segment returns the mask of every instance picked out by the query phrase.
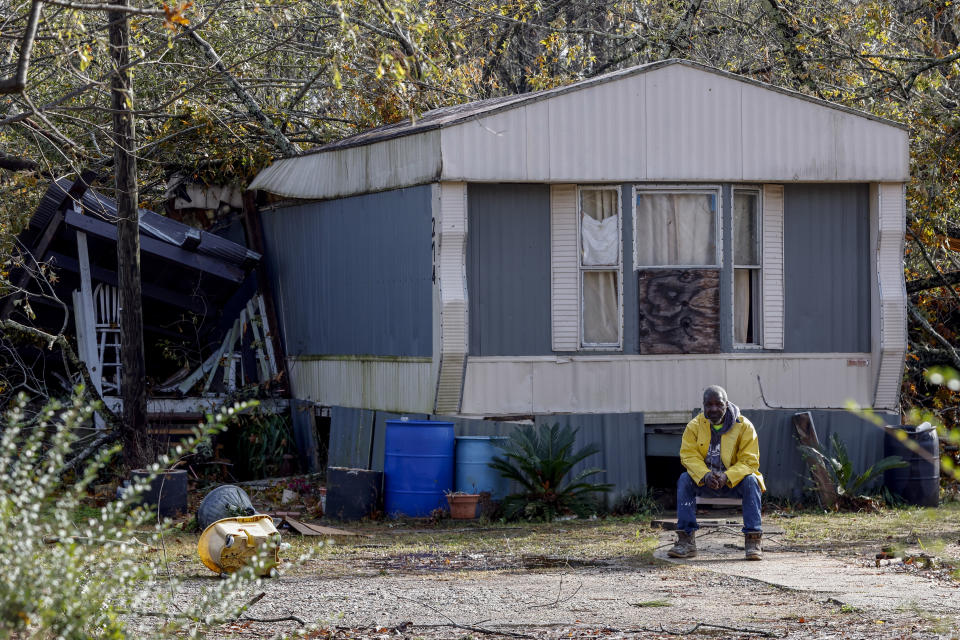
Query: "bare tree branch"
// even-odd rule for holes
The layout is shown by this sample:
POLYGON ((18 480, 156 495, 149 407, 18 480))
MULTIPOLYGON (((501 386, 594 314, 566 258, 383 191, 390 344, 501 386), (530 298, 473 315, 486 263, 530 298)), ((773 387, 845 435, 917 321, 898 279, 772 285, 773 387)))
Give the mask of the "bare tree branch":
POLYGON ((908 303, 908 311, 921 326, 938 342, 944 347, 954 367, 960 369, 960 355, 949 341, 936 331, 930 323, 919 311, 915 305, 908 303))
POLYGON ((42 9, 42 0, 33 0, 28 20, 21 43, 18 63, 14 76, 0 81, 0 95, 7 94, 15 94, 23 92, 26 85, 26 78, 33 46, 42 9))
POLYGON ((194 30, 190 30, 188 34, 190 38, 202 51, 211 62, 216 70, 222 74, 231 88, 253 117, 260 123, 283 154, 287 156, 297 155, 299 150, 270 120, 263 112, 254 99, 230 73, 213 47, 194 30))
POLYGON ((39 164, 32 160, 22 157, 10 155, 4 152, 0 151, 0 169, 4 169, 12 171, 33 171, 39 169, 39 164))
POLYGON ((68 8, 89 11, 106 11, 119 12, 142 15, 151 15, 166 16, 167 12, 162 9, 151 9, 105 3, 95 3, 79 2, 67 0, 41 0, 45 3, 68 8))
POLYGON ((960 284, 960 270, 938 273, 933 276, 911 280, 906 283, 906 293, 913 294, 939 287, 952 287, 953 285, 960 284))

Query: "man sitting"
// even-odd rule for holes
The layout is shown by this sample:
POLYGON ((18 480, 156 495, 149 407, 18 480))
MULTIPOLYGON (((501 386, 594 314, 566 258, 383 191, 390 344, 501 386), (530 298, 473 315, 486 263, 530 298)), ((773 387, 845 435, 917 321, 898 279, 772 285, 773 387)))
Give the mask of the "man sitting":
POLYGON ((736 497, 742 500, 746 560, 762 560, 761 536, 761 492, 766 490, 759 469, 759 447, 756 431, 751 422, 741 414, 737 406, 728 401, 726 391, 718 386, 710 386, 704 392, 702 413, 688 423, 683 433, 680 454, 681 462, 687 470, 678 478, 677 493, 677 542, 667 553, 672 558, 691 558, 697 555, 695 532, 699 527, 696 521, 696 497, 736 497))

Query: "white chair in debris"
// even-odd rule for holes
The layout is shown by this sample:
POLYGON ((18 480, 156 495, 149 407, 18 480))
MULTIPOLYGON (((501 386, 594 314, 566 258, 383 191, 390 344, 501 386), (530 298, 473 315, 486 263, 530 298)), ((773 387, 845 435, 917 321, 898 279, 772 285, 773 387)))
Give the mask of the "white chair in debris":
POLYGON ((118 289, 110 285, 100 283, 95 287, 94 292, 95 326, 97 353, 102 378, 103 394, 108 395, 112 391, 119 395, 121 376, 119 301, 118 289))

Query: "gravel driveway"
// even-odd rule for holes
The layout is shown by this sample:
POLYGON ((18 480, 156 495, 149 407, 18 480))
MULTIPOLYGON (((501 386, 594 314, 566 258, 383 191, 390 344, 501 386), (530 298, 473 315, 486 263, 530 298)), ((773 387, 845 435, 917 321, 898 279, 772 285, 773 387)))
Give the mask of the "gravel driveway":
MULTIPOLYGON (((764 562, 742 561, 742 536, 734 530, 713 530, 699 537, 700 555, 693 560, 671 561, 664 554, 672 535, 664 532, 654 559, 620 555, 596 560, 545 556, 519 556, 509 548, 486 544, 477 549, 390 554, 366 552, 361 544, 351 553, 328 555, 263 584, 264 597, 246 612, 247 617, 262 619, 290 616, 321 625, 311 638, 473 638, 502 636, 548 638, 636 637, 640 638, 701 637, 877 638, 956 638, 960 623, 960 586, 956 581, 892 564, 880 567, 867 555, 838 558, 821 553, 798 552, 779 545, 774 535, 766 540, 764 562)), ((265 637, 302 628, 295 622, 264 622, 242 619, 215 629, 216 637, 265 637)), ((199 572, 185 582, 183 597, 189 598, 218 578, 199 572)))

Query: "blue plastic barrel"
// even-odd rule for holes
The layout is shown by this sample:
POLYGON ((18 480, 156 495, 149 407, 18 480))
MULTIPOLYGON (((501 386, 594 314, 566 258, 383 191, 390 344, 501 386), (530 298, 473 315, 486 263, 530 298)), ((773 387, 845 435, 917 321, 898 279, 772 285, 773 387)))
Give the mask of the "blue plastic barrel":
POLYGON ((446 507, 445 493, 453 489, 454 449, 454 423, 436 421, 386 420, 384 477, 385 485, 385 512, 390 517, 401 515, 416 517, 428 517, 433 510, 446 507))
POLYGON ((507 493, 508 481, 488 465, 494 457, 503 452, 496 444, 507 441, 507 437, 485 436, 461 436, 456 438, 455 461, 455 486, 457 491, 468 493, 489 492, 494 500, 502 500, 507 493))

